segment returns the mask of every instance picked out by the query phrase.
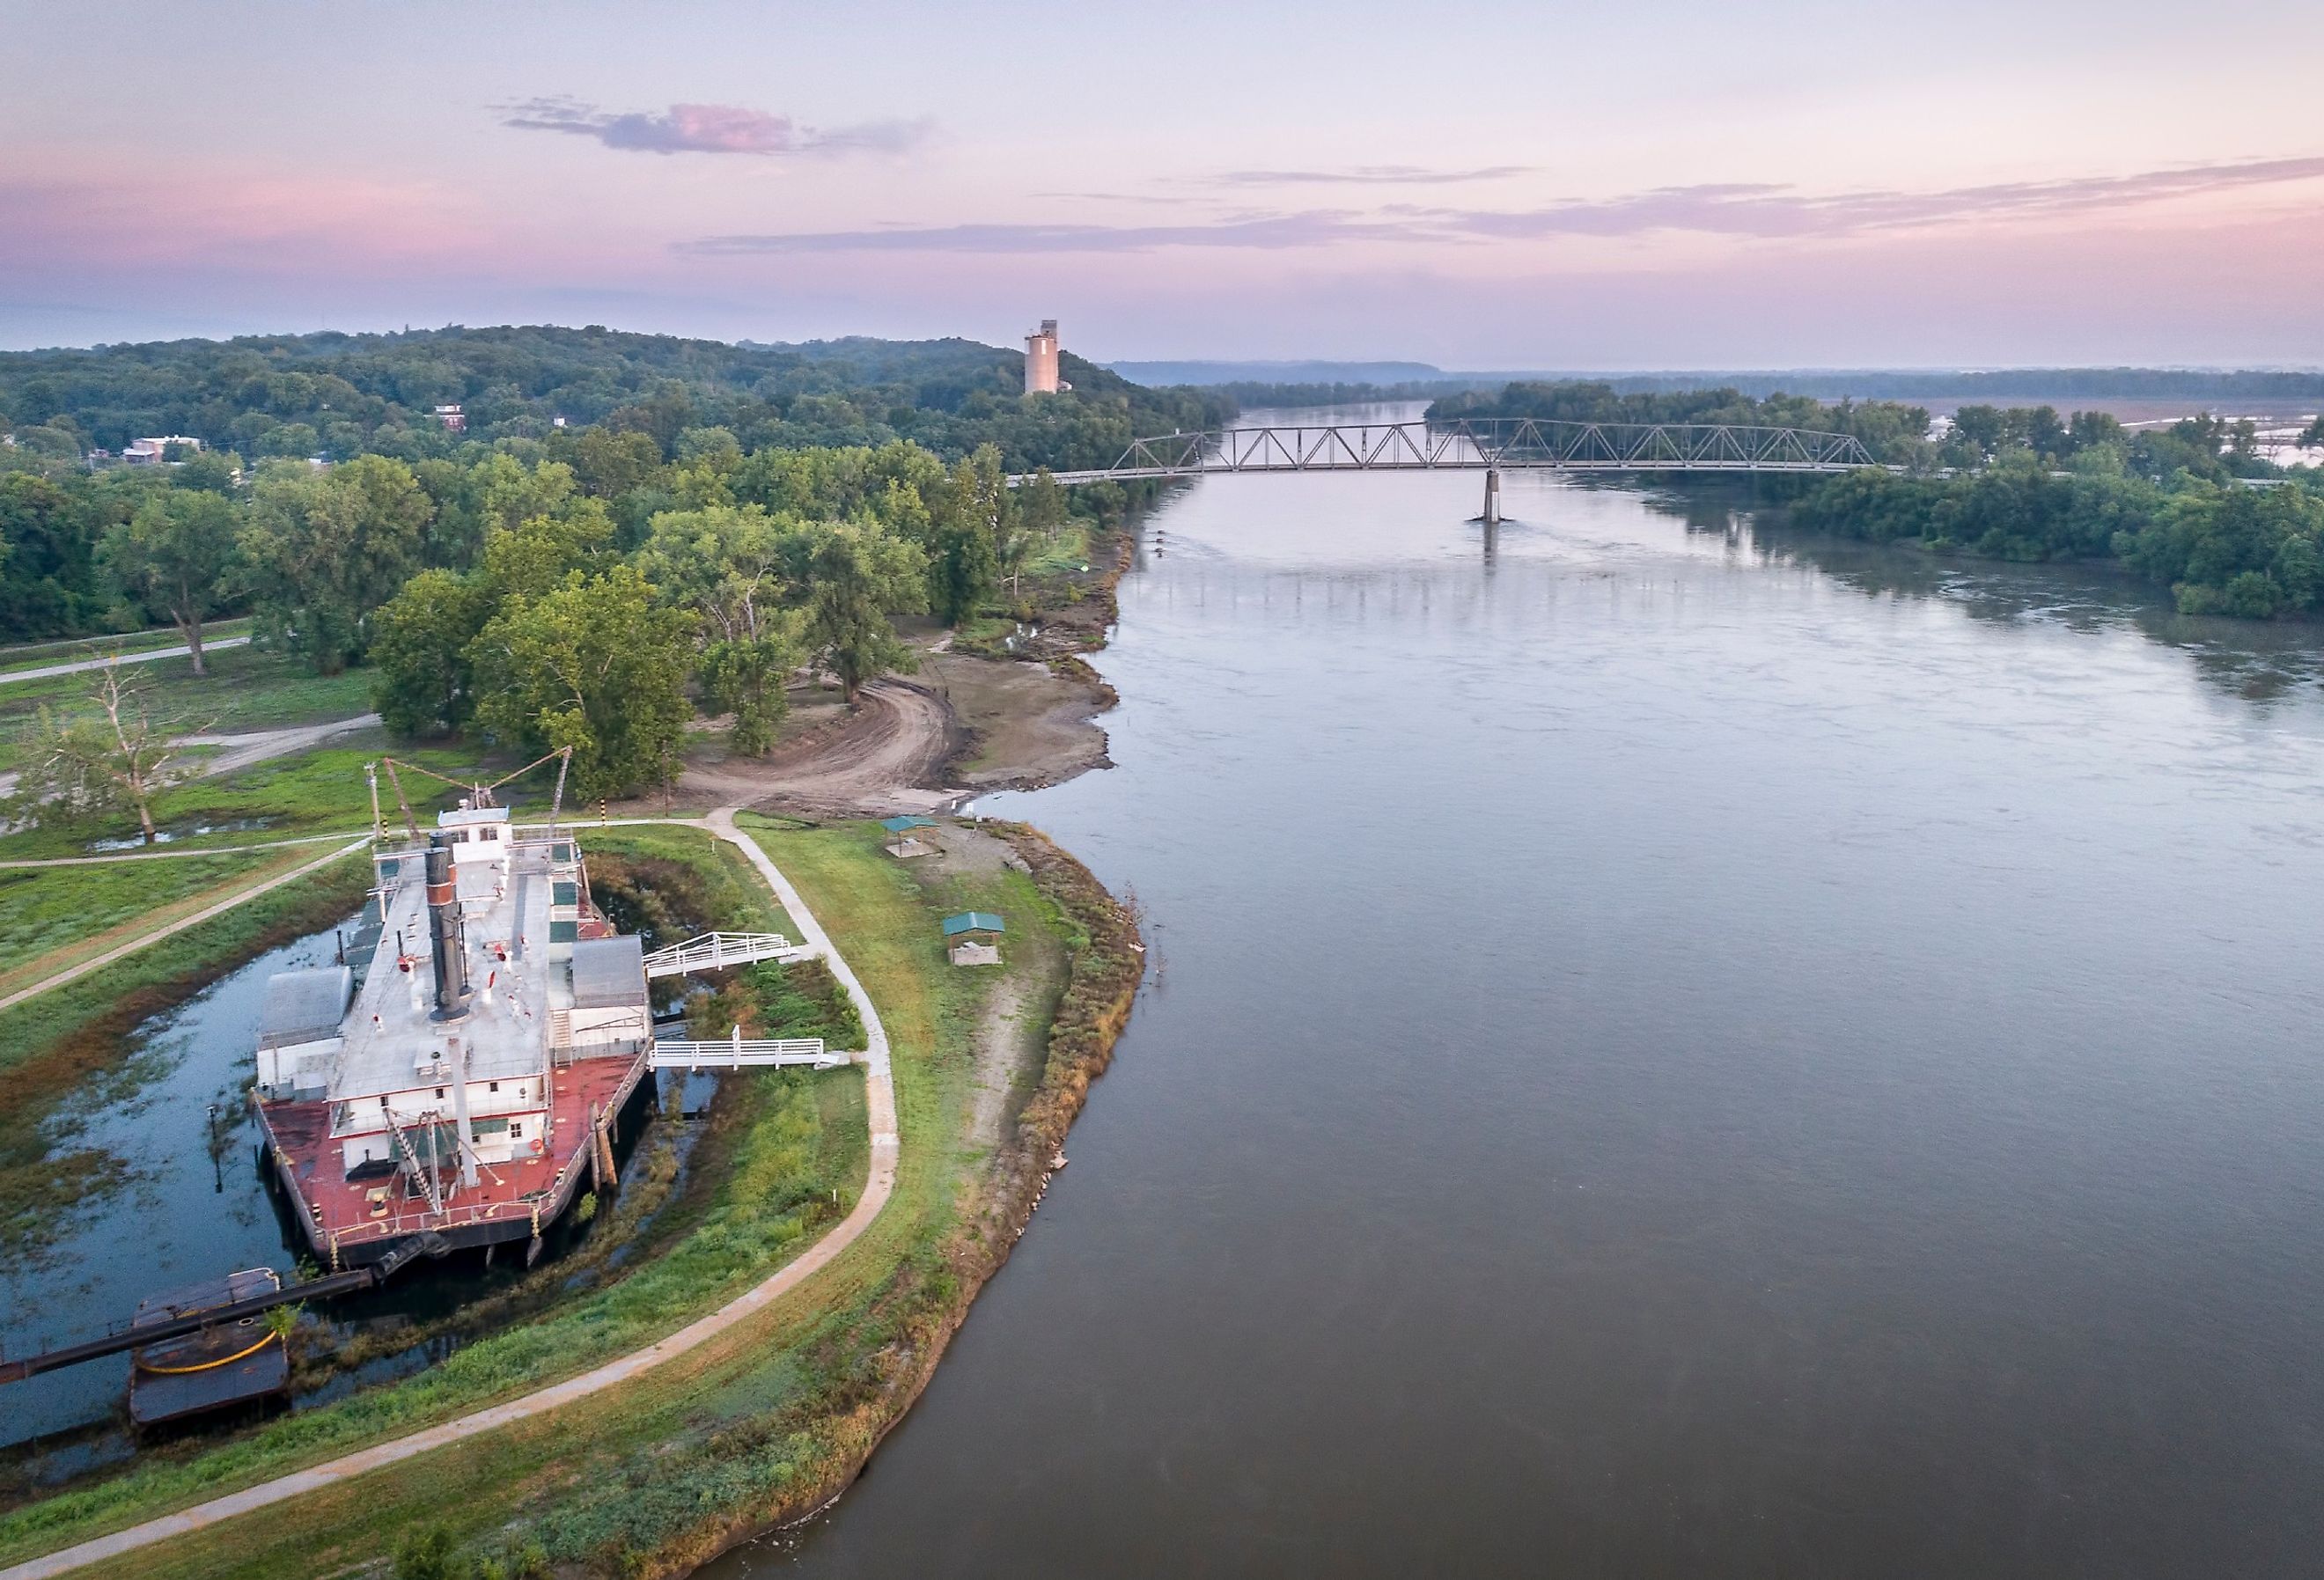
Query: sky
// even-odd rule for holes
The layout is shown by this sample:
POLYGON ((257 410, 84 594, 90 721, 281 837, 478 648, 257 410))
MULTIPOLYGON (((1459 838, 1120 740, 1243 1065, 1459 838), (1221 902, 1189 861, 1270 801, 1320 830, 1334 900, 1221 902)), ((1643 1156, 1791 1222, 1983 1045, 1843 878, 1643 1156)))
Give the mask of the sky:
POLYGON ((1959 366, 2058 364, 2323 366, 2324 5, 2255 0, 2214 16, 2181 4, 1684 0, 1619 7, 1495 0, 978 4, 504 3, 0 3, 0 348, 292 330, 541 321, 759 340, 954 335, 1012 346, 1041 318, 1060 319, 1065 347, 1090 358, 1412 358, 1458 369, 1959 366))

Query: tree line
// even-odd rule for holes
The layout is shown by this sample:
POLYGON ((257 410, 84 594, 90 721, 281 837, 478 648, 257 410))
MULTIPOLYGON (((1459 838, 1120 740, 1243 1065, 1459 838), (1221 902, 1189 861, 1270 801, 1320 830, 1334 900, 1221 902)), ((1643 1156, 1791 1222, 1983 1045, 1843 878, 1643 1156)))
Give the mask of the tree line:
POLYGON ((0 427, 23 453, 68 461, 143 437, 184 435, 254 459, 387 454, 408 462, 459 457, 473 443, 549 439, 564 428, 648 433, 666 448, 687 427, 726 427, 747 450, 911 439, 949 459, 991 442, 1011 471, 1109 465, 1134 436, 1210 425, 1231 407, 1203 392, 1139 387, 1067 352, 1060 361, 1072 392, 1025 400, 1021 353, 958 339, 904 343, 857 338, 791 346, 742 345, 586 328, 452 328, 385 335, 309 334, 0 354, 0 427), (461 407, 457 432, 438 419, 437 407, 461 407))
MULTIPOLYGON (((648 483, 545 457, 494 452, 465 465, 366 455, 328 468, 268 462, 238 487, 213 463, 169 469, 101 534, 92 559, 113 585, 163 611, 187 636, 199 674, 202 625, 228 604, 250 609, 262 642, 324 674, 370 663, 374 703, 391 730, 412 737, 475 731, 528 753, 571 747, 577 793, 617 796, 671 779, 697 707, 725 720, 730 750, 757 755, 773 745, 788 677, 806 665, 836 675, 851 701, 868 680, 913 665, 892 617, 929 611, 954 625, 993 603, 1038 546, 1068 522, 1066 493, 1044 473, 1019 490, 1006 486, 1000 451, 989 444, 951 466, 914 444, 745 452, 724 431, 690 430, 648 483)), ((11 478, 19 492, 52 484, 11 478)))
POLYGON ((2122 449, 2100 445, 2078 450, 2061 471, 2030 450, 2006 452, 1983 471, 1946 476, 1903 476, 1869 468, 1823 482, 1795 503, 1792 515, 1802 526, 1861 541, 1910 544, 1928 550, 2026 562, 2107 559, 2170 590, 2181 612, 2263 618, 2315 608, 2324 593, 2324 492, 2304 477, 2254 487, 2222 469, 2180 468, 2160 481, 2131 468, 2122 449))
POLYGON ((1859 439, 1882 461, 1906 461, 1924 444, 1931 420, 1926 410, 1885 402, 1843 402, 1829 405, 1809 397, 1775 393, 1756 398, 1733 388, 1623 392, 1603 381, 1517 382, 1495 391, 1475 391, 1443 395, 1427 409, 1430 420, 1519 419, 1599 422, 1733 424, 1800 428, 1848 434, 1859 439))

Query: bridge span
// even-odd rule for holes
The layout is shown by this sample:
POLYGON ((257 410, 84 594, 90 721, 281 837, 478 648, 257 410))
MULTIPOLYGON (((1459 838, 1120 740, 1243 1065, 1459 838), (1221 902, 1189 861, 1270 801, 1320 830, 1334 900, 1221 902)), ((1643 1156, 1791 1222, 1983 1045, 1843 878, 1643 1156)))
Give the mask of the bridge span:
MULTIPOLYGON (((1199 476, 1212 474, 1381 470, 1476 470, 1487 473, 1485 520, 1499 521, 1499 476, 1503 470, 1533 469, 1585 473, 1838 473, 1878 464, 1861 441, 1849 435, 1794 428, 1694 423, 1614 423, 1525 419, 1258 426, 1137 439, 1111 467, 1053 473, 1058 484, 1199 476)), ((1031 475, 1012 475, 1012 486, 1032 481, 1031 475)))

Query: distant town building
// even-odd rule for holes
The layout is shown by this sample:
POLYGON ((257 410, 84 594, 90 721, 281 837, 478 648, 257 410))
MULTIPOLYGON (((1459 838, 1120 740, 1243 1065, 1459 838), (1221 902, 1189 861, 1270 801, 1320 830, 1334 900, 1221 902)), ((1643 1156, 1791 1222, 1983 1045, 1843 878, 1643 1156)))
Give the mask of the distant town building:
POLYGON ((567 427, 568 421, 567 417, 561 415, 552 417, 552 426, 557 429, 563 429, 567 427))
POLYGON ((175 446, 178 456, 201 451, 202 441, 193 437, 179 435, 143 438, 134 440, 123 448, 121 458, 124 463, 134 465, 154 465, 174 460, 171 450, 175 446))
POLYGON ((434 416, 447 431, 457 433, 465 431, 466 420, 462 407, 458 404, 438 405, 434 408, 434 416))
POLYGON ((1055 393, 1060 390, 1057 322, 1054 319, 1044 319, 1037 331, 1026 337, 1025 389, 1027 393, 1055 393))

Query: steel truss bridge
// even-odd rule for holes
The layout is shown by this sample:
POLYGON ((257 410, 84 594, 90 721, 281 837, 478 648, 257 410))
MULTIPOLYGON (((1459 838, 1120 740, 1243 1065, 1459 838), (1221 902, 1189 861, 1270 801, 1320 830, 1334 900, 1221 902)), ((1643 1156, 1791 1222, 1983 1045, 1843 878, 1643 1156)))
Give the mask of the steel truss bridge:
MULTIPOLYGON (((1182 432, 1135 440, 1111 467, 1053 473, 1059 484, 1245 473, 1372 470, 1554 470, 1577 472, 1837 473, 1877 464, 1864 445, 1853 436, 1794 428, 1691 423, 1617 423, 1521 419, 1243 427, 1211 432, 1182 432)), ((1010 484, 1029 483, 1030 476, 1012 476, 1010 484)))

